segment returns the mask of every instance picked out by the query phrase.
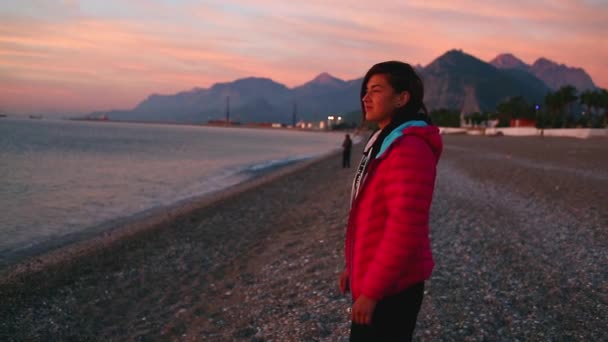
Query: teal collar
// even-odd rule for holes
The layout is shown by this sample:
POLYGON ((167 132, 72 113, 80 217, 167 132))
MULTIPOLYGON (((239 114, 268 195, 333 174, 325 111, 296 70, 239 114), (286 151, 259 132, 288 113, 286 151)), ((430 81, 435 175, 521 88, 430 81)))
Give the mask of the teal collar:
POLYGON ((411 120, 413 121, 408 121, 395 128, 384 140, 382 143, 380 150, 376 156, 378 159, 385 152, 396 139, 402 136, 405 129, 409 127, 423 127, 429 125, 425 121, 419 120, 411 120))

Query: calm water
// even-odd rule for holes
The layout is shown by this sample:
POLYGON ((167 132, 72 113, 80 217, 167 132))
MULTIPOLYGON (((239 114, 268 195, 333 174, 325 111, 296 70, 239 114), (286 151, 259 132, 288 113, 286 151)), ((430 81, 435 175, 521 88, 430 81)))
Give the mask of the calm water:
POLYGON ((260 172, 297 160, 309 158, 327 153, 340 147, 343 135, 335 134, 273 130, 117 123, 97 123, 62 121, 1 119, 0 127, 0 266, 40 245, 118 218, 131 216, 151 208, 166 206, 181 200, 222 189, 243 181, 260 172))

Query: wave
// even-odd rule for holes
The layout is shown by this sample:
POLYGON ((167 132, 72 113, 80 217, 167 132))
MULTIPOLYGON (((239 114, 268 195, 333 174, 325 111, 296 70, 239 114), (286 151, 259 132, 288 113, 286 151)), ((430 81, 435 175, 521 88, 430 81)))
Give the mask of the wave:
POLYGON ((308 155, 303 155, 295 156, 279 159, 270 160, 257 163, 249 165, 243 168, 241 172, 253 174, 265 173, 294 163, 303 161, 308 160, 319 155, 317 154, 312 154, 308 155))

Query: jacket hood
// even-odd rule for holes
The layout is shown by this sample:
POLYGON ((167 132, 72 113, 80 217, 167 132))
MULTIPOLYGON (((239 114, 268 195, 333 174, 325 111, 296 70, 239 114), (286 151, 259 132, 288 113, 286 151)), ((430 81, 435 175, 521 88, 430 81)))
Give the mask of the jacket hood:
POLYGON ((430 125, 423 121, 419 121, 409 121, 402 124, 396 128, 385 138, 377 155, 376 158, 382 158, 392 145, 401 138, 405 136, 415 136, 420 138, 425 141, 432 151, 438 161, 443 149, 443 145, 439 130, 436 126, 430 125))

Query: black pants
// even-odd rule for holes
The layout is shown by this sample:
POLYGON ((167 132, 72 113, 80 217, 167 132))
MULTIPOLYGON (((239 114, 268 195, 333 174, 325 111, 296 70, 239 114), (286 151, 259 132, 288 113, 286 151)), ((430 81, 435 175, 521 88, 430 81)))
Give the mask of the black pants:
POLYGON ((363 325, 352 322, 351 327, 350 341, 411 341, 416 323, 417 317, 421 307, 424 291, 424 282, 420 282, 397 294, 383 299, 378 302, 374 311, 371 325, 363 325))
POLYGON ((351 154, 350 151, 343 151, 342 158, 342 167, 345 168, 350 168, 350 158, 351 154))

